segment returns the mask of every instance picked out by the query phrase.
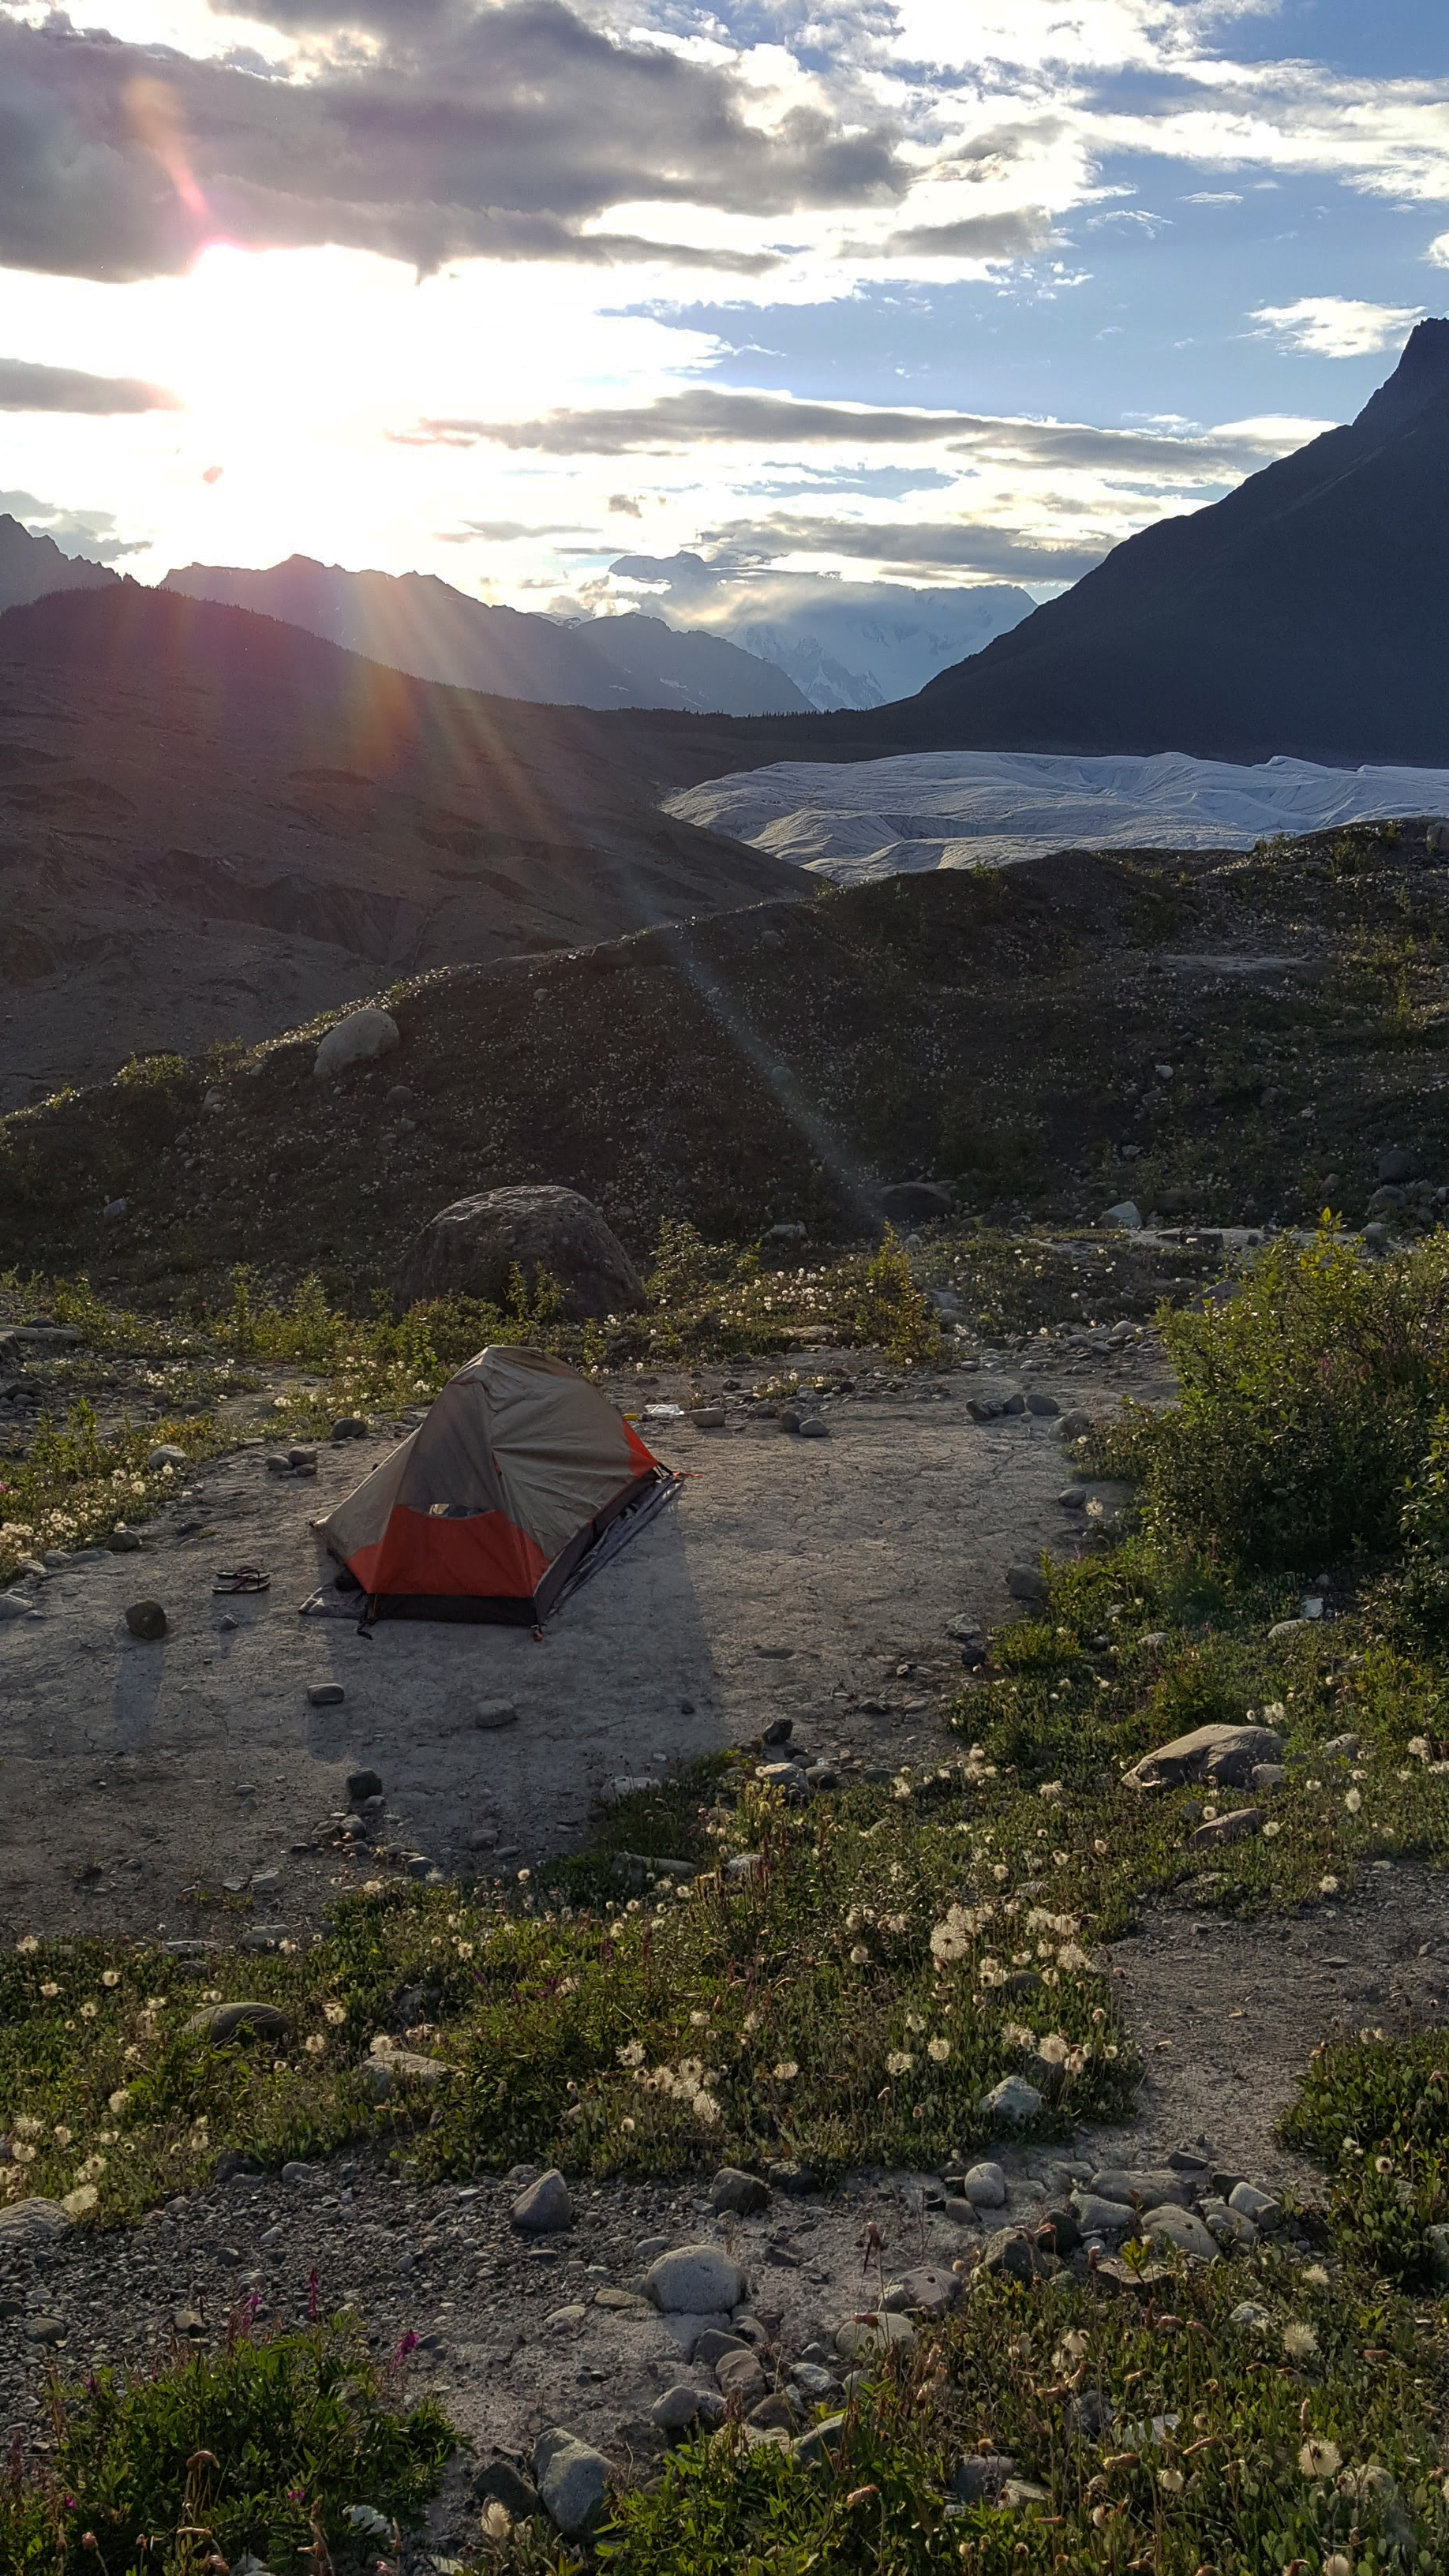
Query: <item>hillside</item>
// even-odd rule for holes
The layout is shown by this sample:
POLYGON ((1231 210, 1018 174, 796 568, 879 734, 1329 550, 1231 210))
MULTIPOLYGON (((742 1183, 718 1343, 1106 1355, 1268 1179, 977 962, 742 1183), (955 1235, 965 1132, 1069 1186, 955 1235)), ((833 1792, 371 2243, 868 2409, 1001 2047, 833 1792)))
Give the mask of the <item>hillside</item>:
POLYGON ((1070 853, 1005 872, 930 875, 708 918, 550 959, 520 959, 400 981, 388 996, 403 1035, 400 1053, 324 1088, 312 1077, 316 1032, 48 1103, 0 1124, 0 1225, 19 1264, 75 1269, 148 1293, 223 1291, 228 1265, 242 1260, 285 1282, 316 1266, 336 1293, 367 1302, 418 1225, 458 1195, 505 1183, 560 1181, 598 1200, 636 1254, 649 1253, 663 1217, 688 1216, 710 1237, 752 1238, 774 1221, 802 1221, 817 1241, 869 1232, 879 1183, 928 1174, 950 1183, 968 1214, 1080 1222, 1122 1198, 1219 1222, 1314 1215, 1326 1199, 1362 1215, 1386 1141, 1409 1149, 1414 1173, 1449 1178, 1441 1048, 1449 1023, 1449 872, 1429 859, 1423 824, 1308 839, 1265 854, 1070 853), (124 1195, 125 1218, 106 1223, 103 1207, 124 1195))
POLYGON ((0 613, 56 592, 114 586, 121 577, 104 565, 64 554, 49 536, 33 534, 9 514, 0 512, 0 613))
POLYGON ((663 707, 740 716, 808 711, 809 701, 784 673, 720 635, 678 633, 661 619, 628 617, 564 622, 474 600, 433 575, 354 572, 297 556, 265 570, 193 565, 166 575, 164 589, 278 618, 412 676, 525 701, 592 708, 663 707))
POLYGON ((604 717, 515 705, 408 679, 302 632, 246 613, 120 583, 54 596, 0 618, 0 1106, 107 1076, 133 1052, 254 1041, 389 977, 455 962, 576 944, 789 889, 791 875, 775 861, 659 815, 604 717))

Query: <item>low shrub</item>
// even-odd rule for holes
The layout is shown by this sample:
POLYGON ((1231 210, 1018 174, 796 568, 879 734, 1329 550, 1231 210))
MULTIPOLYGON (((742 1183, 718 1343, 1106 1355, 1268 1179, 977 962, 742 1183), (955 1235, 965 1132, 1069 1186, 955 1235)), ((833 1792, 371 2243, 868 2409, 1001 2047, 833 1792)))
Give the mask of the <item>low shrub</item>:
POLYGON ((1199 1552, 1228 1566, 1309 1572, 1353 1549, 1383 1550, 1397 1543, 1405 1485, 1423 1459, 1434 1419, 1449 1390, 1449 1238, 1440 1233, 1402 1254, 1375 1262, 1323 1229, 1307 1246, 1282 1238, 1265 1251, 1235 1296, 1222 1305, 1161 1314, 1161 1330, 1179 1379, 1179 1402, 1159 1414, 1136 1413, 1116 1437, 1116 1459, 1139 1480, 1142 1528, 1165 1547, 1199 1552))
POLYGON ((61 2576, 80 2567, 106 2576, 190 2576, 251 2557, 276 2569, 295 2567, 300 2554, 344 2570, 378 2565, 378 2536, 414 2524, 439 2482, 455 2436, 433 2400, 407 2410, 401 2389, 371 2364, 360 2330, 339 2322, 254 2340, 244 2302, 217 2352, 184 2352, 151 2371, 103 2370, 78 2388, 57 2383, 52 2392, 49 2456, 29 2459, 18 2442, 0 2479, 0 2564, 18 2576, 61 2576), (349 2515, 359 2505, 376 2519, 362 2530, 349 2515))

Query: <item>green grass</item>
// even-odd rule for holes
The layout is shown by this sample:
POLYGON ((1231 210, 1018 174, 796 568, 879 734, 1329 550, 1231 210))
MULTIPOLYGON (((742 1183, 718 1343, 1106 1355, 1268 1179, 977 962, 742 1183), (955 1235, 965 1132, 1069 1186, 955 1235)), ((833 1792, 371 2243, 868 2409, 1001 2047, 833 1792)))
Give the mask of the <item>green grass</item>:
POLYGON ((749 1779, 738 1802, 691 1821, 707 1867, 680 1891, 666 1878, 632 1896, 610 1865, 609 1844, 643 1852, 682 1840, 680 1810, 624 1809, 596 1854, 468 1894, 395 1883, 342 1902, 331 1933, 274 1960, 218 1954, 205 1987, 159 1952, 91 1941, 24 1946, 0 1959, 0 2122, 18 2161, 0 2168, 0 2187, 64 2198, 80 2216, 120 2220, 205 2177, 228 2149, 277 2165, 365 2135, 394 2140, 427 2176, 499 2169, 524 2156, 598 2174, 641 2174, 792 2154, 828 2175, 856 2159, 927 2164, 991 2133, 977 2100, 1001 2075, 1029 2068, 1043 2043, 1055 2118, 1120 2116, 1136 2069, 1104 1984, 1088 1971, 1079 1898, 1093 1855, 1062 1853, 1060 1866, 1030 1843, 1009 1863, 962 1768, 823 1800, 797 1811, 749 1779), (271 2001, 287 2015, 286 2037, 211 2045, 185 2029, 210 2000, 271 2001), (407 2041, 449 2069, 434 2088, 404 2087, 379 2107, 360 2072, 375 2039, 407 2041), (735 1851, 759 1855, 743 1878, 721 1867, 735 1851), (1025 1993, 1007 1985, 1018 1958, 1033 1962, 1025 1993))
MULTIPOLYGON (((726 2431, 674 2454, 657 2486, 619 2495, 599 2555, 616 2576, 692 2576, 696 2569, 852 2576, 1055 2576, 1055 2572, 1151 2570, 1154 2576, 1376 2575, 1376 2571, 1440 2569, 1449 2546, 1441 2429, 1447 2354, 1442 2318, 1381 2290, 1366 2273, 1330 2272, 1289 2251, 1261 2250, 1208 2271, 1184 2265, 1149 2291, 1112 2293, 1066 2276, 1033 2288, 977 2279, 960 2313, 853 2407, 834 2463, 808 2467, 726 2431), (977 2446, 1008 2454, 1045 2499, 1000 2511, 981 2503, 950 2513, 949 2481, 958 2461, 977 2446), (1233 2311, 1249 2300, 1264 2312, 1261 2325, 1233 2322, 1233 2311), (1081 2409, 1101 2414, 1101 2433, 1077 2433, 1081 2409)), ((505 2538, 498 2559, 518 2576, 568 2566, 571 2553, 533 2524, 505 2538)))
POLYGON ((267 2339, 253 2338, 244 2302, 216 2353, 179 2353, 152 2372, 105 2370, 79 2387, 53 2384, 49 2457, 29 2463, 19 2441, 0 2475, 0 2561, 9 2576, 66 2576, 78 2567, 106 2576, 201 2576, 249 2553, 275 2570, 291 2569, 307 2554, 317 2568, 359 2569, 378 2565, 378 2538, 353 2524, 348 2509, 366 2507, 388 2529, 414 2525, 438 2483, 455 2437, 433 2400, 407 2410, 401 2368, 382 2373, 370 2362, 361 2332, 341 2321, 267 2339))

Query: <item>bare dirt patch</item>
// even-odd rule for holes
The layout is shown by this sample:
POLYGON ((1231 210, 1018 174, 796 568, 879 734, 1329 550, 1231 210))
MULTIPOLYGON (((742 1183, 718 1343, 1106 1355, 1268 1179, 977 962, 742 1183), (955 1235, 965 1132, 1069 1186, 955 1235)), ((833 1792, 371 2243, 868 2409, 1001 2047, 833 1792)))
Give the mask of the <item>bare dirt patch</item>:
MULTIPOLYGON (((1055 1501, 1067 1477, 1056 1421, 1026 1414, 978 1425, 967 1410, 973 1379, 930 1376, 913 1393, 827 1397, 828 1437, 802 1440, 765 1418, 715 1432, 645 1421, 659 1454, 685 1472, 681 1500, 535 1638, 521 1630, 391 1621, 365 1639, 350 1618, 300 1618, 297 1606, 334 1572, 311 1527, 391 1446, 391 1436, 321 1447, 315 1480, 272 1475, 261 1446, 247 1446, 198 1470, 137 1554, 76 1557, 31 1591, 40 1616, 0 1630, 5 1686, 0 1735, 8 1787, 0 1839, 5 1930, 236 1938, 253 1922, 316 1925, 334 1891, 367 1875, 377 1856, 294 1850, 347 1805, 348 1772, 371 1767, 385 1783, 387 1844, 464 1875, 529 1865, 577 1842, 594 1799, 615 1776, 647 1777, 790 1717, 809 1752, 869 1768, 928 1757, 961 1670, 945 1621, 963 1610, 990 1625, 1011 1614, 1005 1569, 1067 1544, 1071 1518, 1055 1501), (213 1597, 214 1571, 250 1562, 272 1575, 264 1596, 213 1597), (169 1633, 149 1644, 127 1633, 124 1609, 145 1596, 162 1602, 169 1633), (480 1733, 480 1704, 513 1702, 517 1724, 480 1733), (340 1683, 342 1704, 312 1707, 308 1690, 340 1683), (253 1873, 278 1870, 266 1892, 250 1889, 253 1873)), ((686 1391, 665 1375, 647 1394, 665 1404, 686 1391)), ((1063 1410, 1091 1392, 1062 1373, 1063 1410)))

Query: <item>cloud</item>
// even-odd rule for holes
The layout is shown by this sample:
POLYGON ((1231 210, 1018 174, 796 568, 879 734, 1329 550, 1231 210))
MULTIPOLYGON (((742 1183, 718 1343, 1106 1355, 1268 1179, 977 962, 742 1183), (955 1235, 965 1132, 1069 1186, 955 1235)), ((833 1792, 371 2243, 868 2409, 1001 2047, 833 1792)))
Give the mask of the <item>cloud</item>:
POLYGON ((152 539, 124 540, 116 535, 114 514, 103 510, 78 511, 45 502, 26 490, 6 492, 0 490, 0 511, 18 519, 32 534, 50 537, 61 553, 109 564, 127 555, 148 552, 152 539))
POLYGON ((507 0, 483 9, 401 7, 377 13, 384 39, 370 55, 353 41, 306 58, 307 78, 263 77, 235 65, 131 46, 51 18, 42 29, 0 19, 0 264, 118 281, 184 270, 200 241, 221 236, 251 247, 339 244, 388 254, 429 271, 456 257, 566 259, 599 265, 652 259, 758 275, 776 254, 584 231, 613 205, 701 208, 743 219, 898 203, 910 183, 894 123, 875 105, 801 76, 774 98, 748 83, 734 61, 698 61, 656 43, 616 41, 557 0, 507 0))
POLYGON ((580 523, 534 523, 508 519, 469 519, 459 528, 437 532, 442 542, 460 544, 481 541, 497 544, 560 536, 579 536, 588 532, 580 523))
POLYGON ((1237 205, 1244 202, 1241 192, 1226 190, 1217 191, 1205 190, 1191 193, 1183 197, 1181 202, 1196 205, 1216 206, 1221 205, 1237 205))
POLYGON ((995 261, 1030 257, 1057 243, 1051 216, 1043 208, 1020 208, 969 216, 953 222, 910 227, 890 233, 881 247, 884 255, 923 255, 930 257, 995 261))
POLYGON ((967 573, 979 579, 1070 583, 1097 566, 1107 549, 1104 544, 1063 545, 1013 529, 978 523, 832 520, 777 514, 753 523, 741 522, 704 531, 704 542, 743 556, 772 561, 788 554, 807 554, 883 564, 891 569, 967 573))
POLYGON ((642 518, 643 512, 642 506, 638 499, 625 493, 617 493, 609 497, 607 507, 611 514, 629 517, 637 520, 642 518))
POLYGON ((1423 256, 1430 264, 1449 269, 1449 231, 1431 240, 1423 256))
POLYGON ((72 369, 0 358, 0 410, 16 412, 44 412, 107 416, 184 409, 179 397, 167 390, 135 379, 101 376, 72 369))
POLYGON ((1422 308, 1399 308, 1329 295, 1303 298, 1289 305, 1254 308, 1252 318, 1264 327, 1258 336, 1276 338, 1282 351, 1338 358, 1357 358, 1399 348, 1409 330, 1422 316, 1422 308))
POLYGON ((1205 476, 1240 473, 1263 461, 1267 443, 1252 427, 1190 439, 1072 424, 796 400, 783 395, 701 385, 663 395, 645 405, 556 412, 531 421, 499 422, 461 418, 423 420, 414 432, 397 434, 411 442, 463 447, 484 443, 549 454, 618 456, 724 444, 748 444, 790 449, 803 444, 828 443, 847 447, 932 444, 957 454, 970 449, 995 459, 1202 480, 1205 476))

